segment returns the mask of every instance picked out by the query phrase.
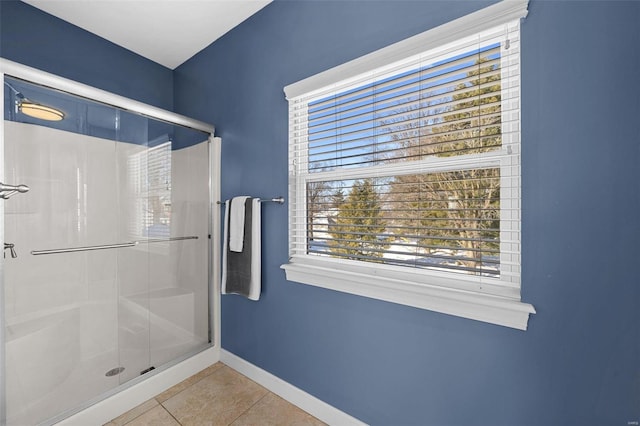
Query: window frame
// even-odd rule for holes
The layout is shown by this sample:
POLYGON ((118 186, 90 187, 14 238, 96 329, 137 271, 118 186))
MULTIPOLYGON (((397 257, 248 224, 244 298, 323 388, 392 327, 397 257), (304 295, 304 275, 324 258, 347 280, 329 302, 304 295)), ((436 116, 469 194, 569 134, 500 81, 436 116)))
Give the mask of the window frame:
MULTIPOLYGON (((518 258, 516 276, 512 283, 499 279, 390 265, 385 265, 319 256, 300 254, 293 250, 288 263, 282 265, 288 280, 353 294, 523 330, 527 328, 529 315, 536 312, 534 307, 520 300, 519 241, 518 236, 516 254, 518 258)), ((430 160, 422 160, 412 164, 405 163, 314 173, 300 173, 298 155, 293 145, 298 126, 297 114, 306 114, 306 106, 294 105, 296 98, 317 96, 333 85, 356 86, 374 70, 378 72, 393 63, 426 51, 434 51, 497 26, 517 21, 527 15, 528 0, 504 0, 496 4, 317 75, 285 87, 285 93, 290 102, 289 217, 289 249, 307 241, 306 230, 301 233, 301 225, 293 219, 299 208, 306 209, 306 182, 321 181, 336 178, 342 179, 387 174, 391 171, 408 174, 408 170, 423 173, 435 172, 431 169, 425 171, 422 166, 430 160)), ((475 168, 492 167, 514 167, 503 162, 511 157, 501 155, 501 151, 470 155, 445 161, 441 159, 433 162, 436 168, 455 170, 461 167, 475 168)), ((517 163, 516 186, 510 190, 516 192, 518 205, 512 210, 517 217, 515 232, 519 232, 520 169, 517 163)), ((519 150, 520 132, 518 128, 508 142, 507 147, 519 150)), ((503 92, 517 90, 518 115, 520 109, 518 88, 503 88, 503 92)), ((504 208, 501 201, 501 223, 504 208)), ((504 250, 501 244, 501 259, 504 250)))

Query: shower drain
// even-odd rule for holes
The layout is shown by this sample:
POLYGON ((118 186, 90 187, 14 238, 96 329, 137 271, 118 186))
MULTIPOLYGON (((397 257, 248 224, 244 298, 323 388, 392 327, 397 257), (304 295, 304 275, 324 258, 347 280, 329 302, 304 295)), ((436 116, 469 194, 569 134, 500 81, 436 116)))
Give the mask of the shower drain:
POLYGON ((117 375, 123 372, 126 369, 123 367, 117 367, 110 370, 105 373, 105 376, 109 377, 117 375))

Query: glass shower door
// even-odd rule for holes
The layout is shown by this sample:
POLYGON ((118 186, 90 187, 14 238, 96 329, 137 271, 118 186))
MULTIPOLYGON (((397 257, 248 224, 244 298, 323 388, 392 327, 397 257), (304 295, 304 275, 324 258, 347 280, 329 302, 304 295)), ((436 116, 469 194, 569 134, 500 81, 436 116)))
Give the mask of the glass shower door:
POLYGON ((119 376, 123 382, 208 345, 208 289, 206 284, 208 280, 208 221, 209 213, 208 192, 208 140, 180 149, 174 149, 188 137, 203 137, 199 134, 162 123, 154 123, 153 130, 155 137, 145 146, 118 145, 118 184, 121 199, 119 232, 121 241, 135 241, 136 245, 118 250, 119 320, 119 345, 122 365, 129 365, 119 376))
POLYGON ((208 134, 170 124, 8 77, 5 82, 4 183, 29 185, 29 192, 14 192, 4 203, 4 291, 6 399, 6 420, 8 425, 52 423, 100 398, 122 384, 209 346, 208 264, 209 260, 209 175, 208 134), (61 122, 48 122, 24 116, 17 108, 18 94, 57 106, 66 114, 61 122))
POLYGON ((117 186, 105 181, 104 176, 113 176, 115 168, 115 142, 31 124, 5 121, 5 181, 26 183, 30 188, 29 192, 15 195, 4 201, 5 243, 13 244, 15 252, 4 259, 6 342, 6 368, 7 424, 37 424, 117 386, 119 378, 105 376, 105 372, 119 365, 117 339, 117 249, 97 249, 118 243, 113 232, 119 220, 113 205, 117 197, 117 186))

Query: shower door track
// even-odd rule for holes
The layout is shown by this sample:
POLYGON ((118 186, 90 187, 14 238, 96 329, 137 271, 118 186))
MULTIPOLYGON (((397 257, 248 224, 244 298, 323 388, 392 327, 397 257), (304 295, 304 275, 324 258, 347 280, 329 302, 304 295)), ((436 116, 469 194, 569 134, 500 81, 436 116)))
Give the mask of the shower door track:
POLYGON ((183 237, 157 238, 120 243, 103 245, 74 247, 72 248, 66 248, 42 250, 35 250, 31 251, 31 255, 42 255, 89 251, 94 250, 99 250, 132 247, 142 244, 177 241, 185 240, 198 239, 198 236, 185 236, 183 237))
POLYGON ((137 101, 90 86, 11 61, 0 57, 0 73, 5 75, 35 83, 71 94, 100 102, 125 110, 140 114, 167 122, 180 125, 214 135, 215 129, 213 125, 137 101))

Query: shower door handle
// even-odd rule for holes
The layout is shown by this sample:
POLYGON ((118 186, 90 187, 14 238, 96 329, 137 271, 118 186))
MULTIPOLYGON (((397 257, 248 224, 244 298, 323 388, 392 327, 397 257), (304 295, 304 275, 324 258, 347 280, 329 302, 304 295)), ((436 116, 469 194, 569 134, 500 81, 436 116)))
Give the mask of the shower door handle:
POLYGON ((0 198, 4 199, 8 199, 16 193, 24 193, 28 192, 30 188, 26 185, 22 184, 17 185, 13 185, 5 184, 0 182, 0 198))

